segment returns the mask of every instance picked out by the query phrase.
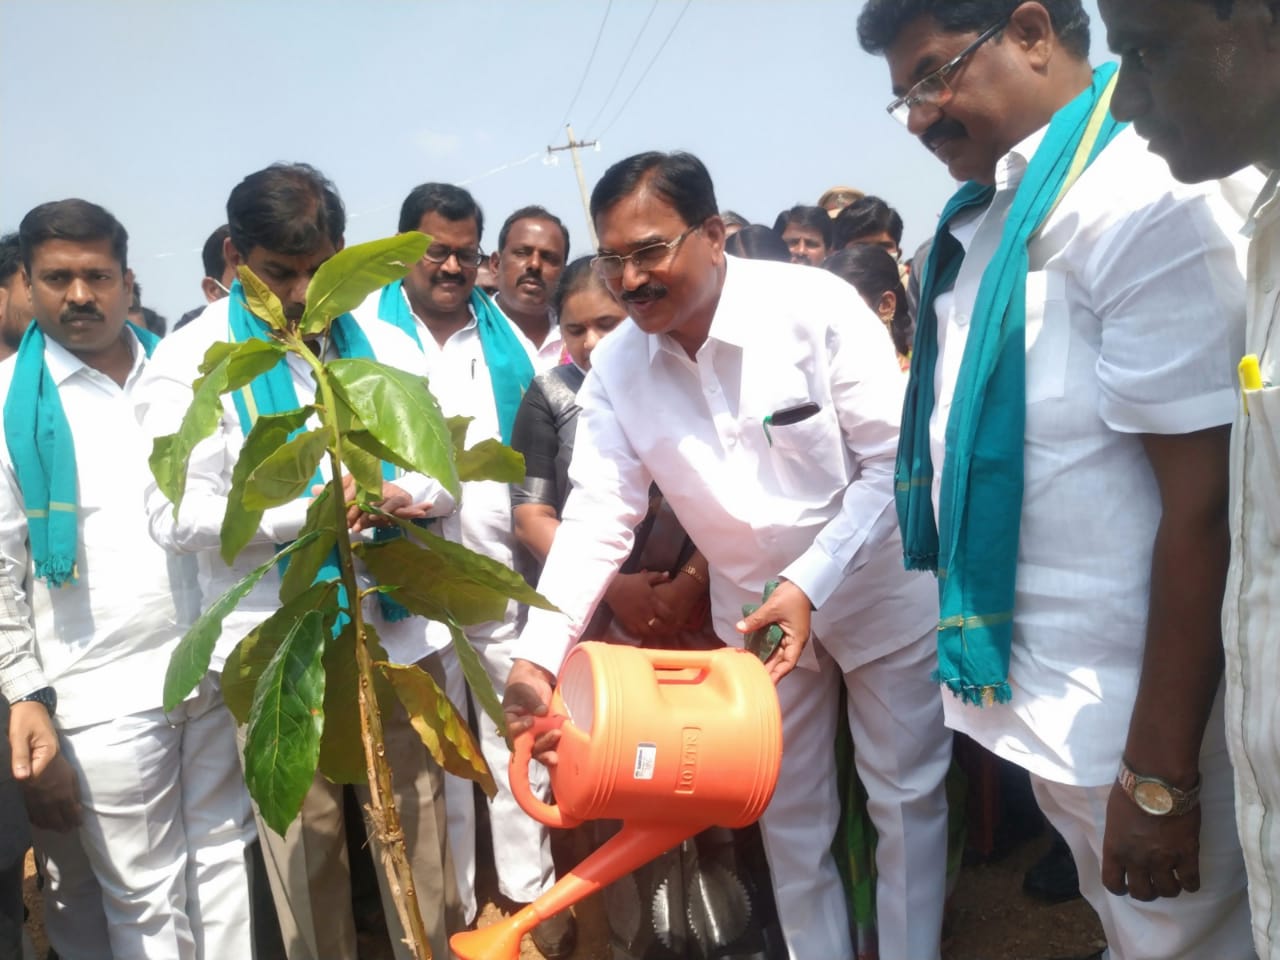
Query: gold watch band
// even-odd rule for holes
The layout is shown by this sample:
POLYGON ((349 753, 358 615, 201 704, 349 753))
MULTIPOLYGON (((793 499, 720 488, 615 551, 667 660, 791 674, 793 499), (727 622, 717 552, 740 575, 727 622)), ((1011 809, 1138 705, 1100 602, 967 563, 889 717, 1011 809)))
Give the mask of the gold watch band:
POLYGON ((691 563, 687 563, 678 571, 689 576, 704 587, 708 585, 708 579, 691 563))

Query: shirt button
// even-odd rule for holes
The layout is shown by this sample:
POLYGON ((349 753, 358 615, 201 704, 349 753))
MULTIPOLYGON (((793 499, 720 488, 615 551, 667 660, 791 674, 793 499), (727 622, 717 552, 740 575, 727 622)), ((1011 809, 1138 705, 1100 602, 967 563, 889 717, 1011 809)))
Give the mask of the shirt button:
POLYGON ((707 393, 710 395, 714 395, 719 393, 719 387, 715 384, 710 384, 707 388, 707 393))

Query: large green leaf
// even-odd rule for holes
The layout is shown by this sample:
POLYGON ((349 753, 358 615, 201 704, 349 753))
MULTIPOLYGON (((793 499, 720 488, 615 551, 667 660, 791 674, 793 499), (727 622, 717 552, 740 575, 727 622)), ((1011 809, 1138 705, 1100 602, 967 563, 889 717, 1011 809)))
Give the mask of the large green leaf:
POLYGON ((269 560, 253 570, 209 606, 188 630, 172 654, 167 668, 164 687, 164 709, 170 712, 186 698, 208 671, 213 651, 221 634, 223 620, 252 589, 263 576, 274 567, 280 558, 308 545, 317 535, 312 533, 300 537, 269 560))
POLYGON ((241 282, 247 306, 250 312, 276 330, 284 330, 289 326, 280 300, 272 290, 245 265, 237 267, 237 275, 241 282))
POLYGON ((341 458, 345 467, 355 479, 358 493, 364 493, 369 500, 376 502, 382 501, 382 488, 384 480, 381 459, 375 454, 369 452, 353 442, 350 434, 344 436, 341 448, 341 458))
POLYGON ((276 611, 246 636, 228 656, 222 673, 221 688, 223 698, 228 708, 239 723, 246 723, 250 714, 258 681, 281 644, 304 614, 314 610, 320 611, 327 627, 339 613, 336 603, 337 589, 336 580, 315 584, 276 611))
POLYGON ((260 523, 264 510, 248 506, 244 499, 245 484, 251 472, 283 445, 291 433, 303 426, 315 408, 309 405, 290 412, 260 416, 246 438, 234 468, 220 535, 222 559, 230 565, 242 549, 250 542, 260 523))
POLYGON ((390 596, 410 610, 430 619, 441 621, 455 619, 462 623, 471 624, 504 619, 509 599, 505 591, 475 580, 464 570, 452 569, 445 559, 401 537, 392 540, 358 544, 356 550, 379 583, 397 587, 390 596))
POLYGON ((243 499, 245 507, 251 509, 264 509, 291 502, 307 490, 314 481, 316 470, 327 450, 328 436, 323 430, 309 430, 296 436, 276 449, 248 473, 243 485, 243 499))
POLYGON ((264 821, 281 836, 297 815, 315 777, 324 720, 323 706, 325 678, 322 656, 326 633, 321 612, 312 610, 298 620, 267 665, 258 684, 247 727, 245 745, 245 781, 264 821))
POLYGON ((346 247, 337 253, 318 268, 308 287, 302 329, 307 333, 323 330, 335 318, 354 309, 372 292, 406 275, 413 264, 423 256, 431 239, 415 230, 392 237, 346 247))
POLYGON ((309 506, 300 537, 309 537, 307 544, 293 552, 282 577, 280 596, 282 602, 288 603, 295 597, 311 587, 319 571, 336 546, 339 529, 345 532, 345 523, 340 527, 331 498, 334 485, 331 480, 309 506))
MULTIPOLYGON (((324 656, 326 676, 325 703, 326 726, 320 742, 319 770, 334 783, 367 783, 367 768, 364 754, 358 698, 359 674, 355 651, 355 636, 352 624, 348 623, 336 638, 329 640, 324 656)), ((395 694, 389 682, 376 669, 373 674, 373 686, 384 725, 396 706, 395 694)), ((364 627, 365 639, 371 661, 383 660, 387 656, 373 627, 366 623, 364 627)))
POLYGON ((521 454, 491 437, 456 455, 456 468, 461 481, 497 481, 505 483, 519 483, 525 479, 525 460, 521 454))
POLYGON ((502 707, 487 671, 478 654, 463 630, 456 622, 448 621, 447 625, 451 633, 454 651, 468 685, 481 707, 502 734, 510 749, 511 744, 502 707))
POLYGON ((497 789, 493 776, 466 721, 431 676, 417 666, 404 666, 380 661, 376 666, 391 681, 399 698, 409 715, 410 722, 437 763, 447 772, 479 783, 490 800, 496 795, 497 789))
POLYGON ((194 446, 214 433, 222 413, 221 394, 237 389, 277 363, 284 354, 284 348, 274 343, 253 340, 238 344, 215 343, 208 350, 200 369, 205 373, 193 383, 193 399, 176 433, 158 438, 154 441, 149 463, 159 488, 172 503, 175 518, 185 491, 188 463, 194 446))
POLYGON ((456 498, 461 493, 453 457, 449 431, 439 407, 422 378, 370 360, 353 358, 332 361, 326 366, 332 385, 374 439, 395 456, 395 461, 407 469, 436 478, 456 498))
POLYGON ((456 455, 465 451, 466 437, 469 427, 474 417, 456 416, 446 417, 446 425, 450 433, 451 443, 456 455))

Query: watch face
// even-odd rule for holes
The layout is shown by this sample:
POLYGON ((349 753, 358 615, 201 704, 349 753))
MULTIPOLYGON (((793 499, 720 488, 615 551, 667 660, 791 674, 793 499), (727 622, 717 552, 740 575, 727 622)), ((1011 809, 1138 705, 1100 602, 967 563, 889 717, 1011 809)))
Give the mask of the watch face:
POLYGON ((1135 785, 1133 792, 1133 799, 1142 810, 1153 815, 1167 815, 1173 808, 1174 803, 1172 795, 1164 785, 1150 781, 1138 781, 1135 785))

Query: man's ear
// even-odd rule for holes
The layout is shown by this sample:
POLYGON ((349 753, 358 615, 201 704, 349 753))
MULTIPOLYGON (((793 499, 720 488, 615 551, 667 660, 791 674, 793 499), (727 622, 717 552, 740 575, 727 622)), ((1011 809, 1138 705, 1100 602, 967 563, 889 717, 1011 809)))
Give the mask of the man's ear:
POLYGON ((128 299, 132 302, 134 289, 135 277, 134 272, 130 269, 125 269, 123 277, 124 291, 128 299))
POLYGON ((228 236, 223 240, 223 254, 225 263, 234 269, 246 262, 228 236))
POLYGON ((213 278, 206 276, 201 280, 201 288, 206 298, 207 303, 212 303, 226 295, 219 286, 219 282, 213 278))
POLYGON ((489 264, 490 270, 496 274, 499 270, 500 258, 500 253, 496 250, 489 255, 489 264))
POLYGON ((1037 70, 1044 69, 1060 46, 1060 42, 1054 30, 1051 18, 1046 8, 1033 0, 1017 7, 1011 16, 1005 32, 1006 42, 1015 43, 1023 52, 1031 66, 1037 70))

